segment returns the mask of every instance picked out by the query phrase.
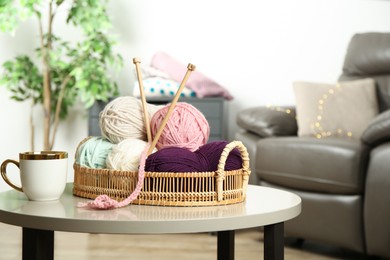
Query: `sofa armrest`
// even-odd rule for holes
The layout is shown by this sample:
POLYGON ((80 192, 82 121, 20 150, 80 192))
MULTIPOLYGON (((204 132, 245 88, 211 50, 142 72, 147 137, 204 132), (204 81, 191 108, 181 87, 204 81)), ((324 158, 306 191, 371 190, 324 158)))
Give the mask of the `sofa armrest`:
POLYGON ((261 106, 259 107, 254 107, 242 110, 237 116, 236 121, 239 126, 244 129, 260 136, 261 137, 282 136, 286 136, 297 135, 297 125, 295 107, 271 107, 261 106))
POLYGON ((387 142, 376 147, 371 151, 369 164, 367 172, 365 184, 364 204, 364 216, 366 243, 367 253, 374 255, 390 258, 389 237, 390 239, 390 183, 389 178, 390 166, 388 162, 390 157, 390 143, 387 142))
POLYGON ((390 109, 385 111, 380 114, 375 118, 374 119, 363 133, 361 139, 363 143, 374 146, 384 142, 390 140, 390 109))

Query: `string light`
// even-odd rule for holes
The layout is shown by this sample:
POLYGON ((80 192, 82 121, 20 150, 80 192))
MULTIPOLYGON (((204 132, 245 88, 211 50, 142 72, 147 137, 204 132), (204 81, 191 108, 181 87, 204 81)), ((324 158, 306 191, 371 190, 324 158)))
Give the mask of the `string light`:
POLYGON ((338 92, 342 91, 342 87, 340 83, 337 83, 335 87, 333 89, 332 87, 325 93, 322 96, 318 101, 318 111, 315 122, 310 124, 310 128, 314 131, 313 136, 319 139, 334 136, 343 137, 347 137, 352 138, 353 135, 351 131, 347 131, 339 128, 334 131, 333 132, 328 129, 324 129, 321 123, 322 120, 323 122, 324 116, 324 110, 326 107, 327 102, 329 98, 334 98, 337 93, 338 92))
POLYGON ((278 106, 266 105, 266 108, 270 110, 275 111, 282 112, 287 114, 293 116, 292 110, 288 108, 278 106))
MULTIPOLYGON (((324 110, 326 106, 328 99, 334 97, 337 92, 335 91, 342 91, 342 86, 338 83, 335 88, 331 88, 325 93, 322 96, 318 101, 318 112, 316 117, 316 121, 310 124, 310 128, 312 129, 314 137, 319 139, 334 136, 340 137, 345 136, 351 138, 353 135, 351 131, 347 131, 340 129, 336 129, 338 130, 332 132, 328 129, 324 129, 321 123, 324 118, 324 110)), ((279 106, 267 105, 266 104, 266 108, 270 110, 285 113, 291 116, 293 116, 296 120, 296 116, 291 109, 279 106)))

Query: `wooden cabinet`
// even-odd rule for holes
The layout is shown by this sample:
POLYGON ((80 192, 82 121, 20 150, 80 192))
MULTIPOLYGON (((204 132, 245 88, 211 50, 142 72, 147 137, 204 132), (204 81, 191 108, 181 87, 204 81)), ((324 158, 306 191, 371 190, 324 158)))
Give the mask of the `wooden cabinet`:
MULTIPOLYGON (((227 140, 227 103, 225 99, 221 97, 211 98, 180 98, 178 102, 186 102, 192 105, 198 109, 203 113, 205 117, 208 121, 210 126, 210 141, 217 140, 227 140)), ((99 125, 99 114, 105 107, 106 103, 102 102, 96 102, 89 112, 88 128, 88 132, 90 136, 101 136, 101 133, 99 125)), ((157 98, 147 98, 147 102, 151 104, 162 105, 171 102, 172 98, 168 97, 161 97, 157 98)))

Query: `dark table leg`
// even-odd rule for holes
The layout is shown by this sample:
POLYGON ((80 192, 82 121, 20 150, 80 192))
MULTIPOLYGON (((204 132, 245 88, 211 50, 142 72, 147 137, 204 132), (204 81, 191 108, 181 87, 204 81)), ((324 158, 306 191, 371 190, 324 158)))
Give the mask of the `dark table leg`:
POLYGON ((234 260, 234 246, 235 240, 234 242, 235 235, 235 231, 233 230, 229 230, 231 231, 219 231, 217 234, 217 259, 220 260, 234 260))
POLYGON ((264 260, 283 260, 284 258, 284 223, 282 222, 280 223, 273 224, 265 226, 264 227, 264 260))
POLYGON ((22 255, 22 260, 54 260, 54 231, 42 230, 33 229, 27 228, 23 228, 22 255))

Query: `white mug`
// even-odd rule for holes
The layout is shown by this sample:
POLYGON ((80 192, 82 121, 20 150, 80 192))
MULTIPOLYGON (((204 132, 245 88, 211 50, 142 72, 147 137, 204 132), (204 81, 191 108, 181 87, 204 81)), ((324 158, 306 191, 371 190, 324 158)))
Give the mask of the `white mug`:
POLYGON ((13 188, 25 194, 29 200, 38 201, 47 201, 59 199, 65 189, 67 179, 68 157, 67 152, 57 151, 43 151, 39 152, 29 152, 19 153, 19 162, 14 160, 8 159, 1 164, 1 175, 5 182, 13 188), (21 188, 10 181, 7 175, 7 166, 9 163, 14 164, 19 168, 21 183, 21 188))

